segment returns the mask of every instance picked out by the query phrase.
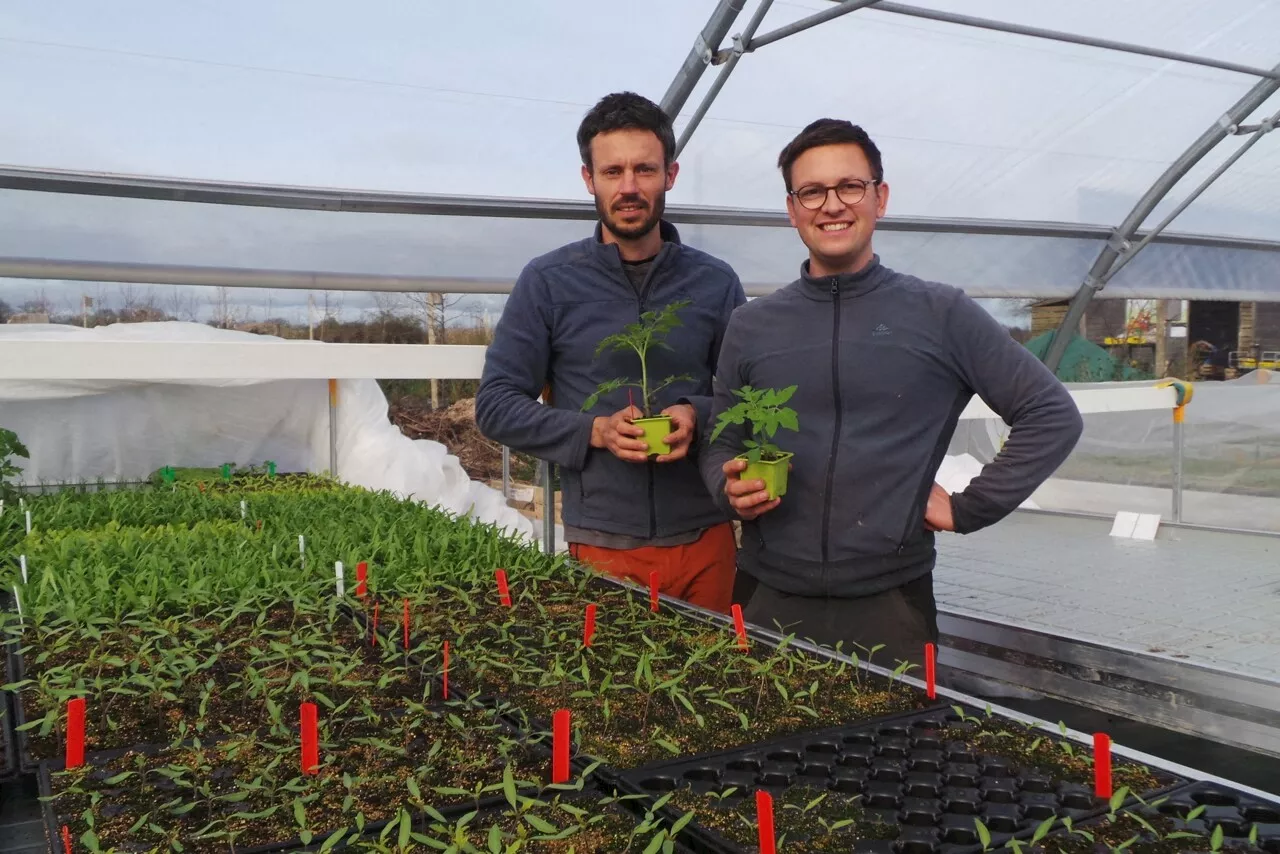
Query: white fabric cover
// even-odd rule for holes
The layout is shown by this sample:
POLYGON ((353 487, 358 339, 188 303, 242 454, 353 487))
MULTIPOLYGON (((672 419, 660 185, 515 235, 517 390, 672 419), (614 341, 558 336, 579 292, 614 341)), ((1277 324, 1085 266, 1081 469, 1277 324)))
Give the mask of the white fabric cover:
MULTIPOLYGON (((231 462, 244 466, 274 460, 281 471, 302 470, 320 472, 330 468, 328 387, 324 380, 90 381, 0 381, 0 426, 15 431, 30 451, 30 460, 18 460, 25 483, 141 479, 164 465, 206 467, 231 462)), ((388 403, 375 379, 339 381, 338 472, 342 481, 407 497, 533 538, 535 524, 506 505, 500 492, 468 478, 458 459, 438 442, 408 439, 388 419, 388 403)), ((169 322, 112 325, 87 329, 63 325, 0 325, 0 341, 35 340, 165 341, 271 341, 277 338, 189 323, 169 322)))

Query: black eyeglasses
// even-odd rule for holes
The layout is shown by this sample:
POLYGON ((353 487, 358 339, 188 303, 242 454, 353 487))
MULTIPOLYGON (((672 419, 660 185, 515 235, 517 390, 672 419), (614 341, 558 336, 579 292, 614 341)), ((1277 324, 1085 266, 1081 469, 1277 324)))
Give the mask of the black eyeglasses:
POLYGON ((881 182, 875 179, 869 182, 856 179, 851 179, 835 185, 808 185, 790 192, 805 209, 815 210, 821 208, 825 203, 830 191, 835 190, 838 198, 844 203, 851 206, 860 203, 865 197, 868 187, 872 185, 877 185, 881 182))

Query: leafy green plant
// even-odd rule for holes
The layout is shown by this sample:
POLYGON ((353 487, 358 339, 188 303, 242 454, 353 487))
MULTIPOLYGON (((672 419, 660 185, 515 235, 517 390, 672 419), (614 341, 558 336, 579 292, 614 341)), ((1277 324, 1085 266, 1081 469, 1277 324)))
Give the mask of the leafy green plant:
POLYGON ((746 449, 745 458, 750 462, 772 461, 782 457, 784 452, 771 441, 780 427, 798 432, 798 417, 794 410, 784 406, 791 398, 798 387, 794 385, 781 390, 771 389, 755 389, 748 385, 732 391, 740 401, 718 415, 716 426, 708 440, 713 443, 727 426, 750 424, 752 438, 743 440, 743 445, 746 449))
POLYGON ((16 433, 8 429, 0 428, 0 500, 11 501, 18 497, 19 491, 11 484, 11 479, 20 473, 21 469, 13 462, 12 457, 18 457, 29 460, 29 451, 19 439, 16 433))
POLYGON ((641 380, 637 382, 629 378, 616 378, 604 382, 583 402, 582 411, 593 409, 601 396, 621 388, 632 387, 641 390, 640 407, 645 417, 653 417, 654 402, 658 392, 678 381, 693 379, 688 375, 670 376, 654 387, 650 388, 648 357, 650 350, 656 347, 671 349, 664 339, 673 329, 682 325, 677 313, 691 304, 687 299, 671 303, 659 310, 653 310, 642 313, 638 322, 626 325, 621 332, 608 336, 600 341, 595 352, 597 358, 606 352, 631 350, 640 360, 641 380))

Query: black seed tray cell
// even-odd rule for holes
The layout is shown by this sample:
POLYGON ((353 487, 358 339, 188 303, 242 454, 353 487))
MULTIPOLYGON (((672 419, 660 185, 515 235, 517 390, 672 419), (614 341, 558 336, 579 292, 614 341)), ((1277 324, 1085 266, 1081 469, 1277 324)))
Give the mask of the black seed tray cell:
POLYGON ((1219 850, 1231 854, 1280 854, 1280 804, 1260 799, 1217 784, 1196 781, 1150 801, 1151 806, 1132 805, 1118 810, 1114 825, 1110 816, 1103 815, 1075 824, 1071 830, 1057 823, 1035 846, 1023 847, 1023 854, 1091 854, 1095 851, 1108 851, 1125 844, 1128 850, 1158 854, 1184 852, 1210 852, 1215 830, 1221 826, 1223 833, 1219 850), (1178 833, 1192 833, 1197 838, 1167 838, 1178 833), (1249 836, 1257 826, 1256 844, 1251 844, 1249 836), (1143 821, 1134 820, 1131 815, 1138 815, 1143 821))
MULTIPOLYGON (((891 850, 898 854, 957 854, 981 850, 975 819, 990 831, 994 848, 1016 837, 1026 841, 1048 817, 1069 818, 1077 824, 1105 813, 1108 803, 1095 797, 1091 785, 1061 781, 1036 768, 1020 768, 1014 760, 997 755, 996 743, 975 746, 965 741, 942 741, 941 730, 963 726, 961 717, 948 709, 904 714, 888 720, 789 737, 746 748, 663 763, 619 773, 615 783, 620 791, 643 792, 656 797, 685 787, 704 795, 723 795, 731 787, 739 790, 727 798, 729 804, 762 788, 772 792, 776 802, 790 790, 801 787, 829 793, 828 800, 847 798, 850 808, 893 827, 893 839, 859 841, 866 851, 891 850)), ((703 851, 719 853, 743 850, 717 833, 701 828, 703 851)), ((1167 775, 1156 790, 1139 793, 1147 801, 1189 781, 1167 775)), ((791 839, 792 850, 807 850, 804 840, 791 839)), ((717 802, 714 797, 702 798, 709 807, 717 802)))

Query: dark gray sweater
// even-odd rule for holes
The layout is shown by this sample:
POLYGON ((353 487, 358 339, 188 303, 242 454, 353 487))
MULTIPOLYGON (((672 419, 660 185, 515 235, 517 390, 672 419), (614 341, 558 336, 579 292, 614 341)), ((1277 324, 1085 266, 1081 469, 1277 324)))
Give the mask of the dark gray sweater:
MULTIPOLYGON (((1065 386, 984 310, 960 290, 894 272, 875 259, 860 273, 821 279, 810 277, 806 261, 800 280, 734 311, 723 341, 714 386, 713 414, 732 406, 731 389, 748 385, 758 388, 799 386, 788 405, 798 412, 799 433, 779 429, 774 442, 795 454, 787 493, 777 508, 744 525, 739 568, 772 587, 797 595, 862 596, 893 588, 930 572, 935 560, 934 537, 923 525, 927 497, 960 414, 975 393, 1013 428, 1000 454, 952 502, 957 533, 972 533, 1001 519, 1017 507, 1066 459, 1080 435, 1083 421, 1065 386)), ((706 486, 729 513, 721 464, 739 453, 747 427, 729 427, 700 457, 706 486)))
POLYGON ((627 407, 629 399, 626 388, 602 396, 591 412, 581 412, 581 405, 603 380, 641 377, 638 357, 631 352, 594 354, 599 340, 638 320, 641 314, 684 299, 692 303, 680 313, 682 324, 649 353, 650 376, 659 383, 668 376, 690 375, 659 392, 655 412, 682 400, 692 403, 705 424, 711 403, 711 381, 723 333, 732 310, 746 301, 738 276, 726 263, 682 243, 675 227, 661 222, 663 243, 638 292, 629 279, 616 245, 601 242, 602 228, 597 224, 595 236, 558 248, 528 263, 515 284, 489 346, 476 400, 478 429, 489 439, 558 464, 562 481, 563 519, 567 527, 658 541, 725 522, 727 517, 705 490, 696 459, 701 447, 692 447, 687 458, 663 464, 623 462, 606 450, 590 447, 593 419, 627 407), (552 405, 539 405, 538 397, 549 385, 552 405))

